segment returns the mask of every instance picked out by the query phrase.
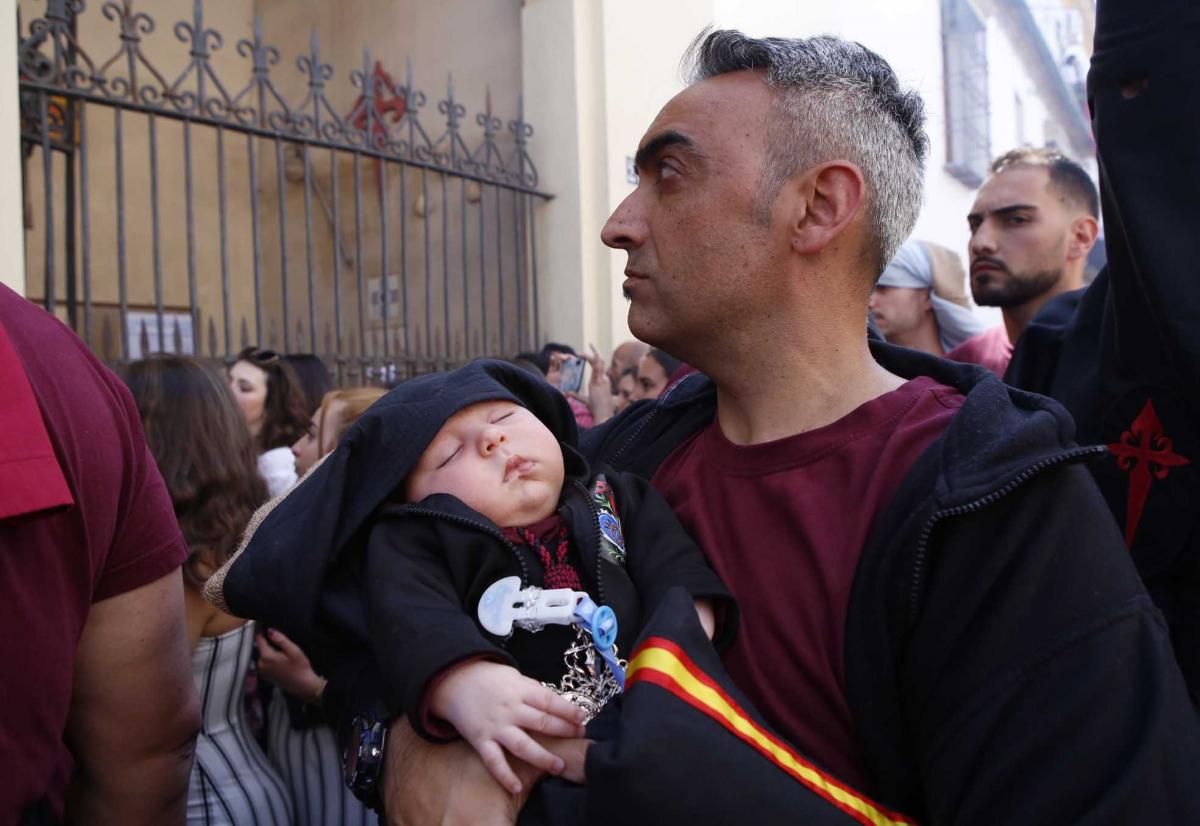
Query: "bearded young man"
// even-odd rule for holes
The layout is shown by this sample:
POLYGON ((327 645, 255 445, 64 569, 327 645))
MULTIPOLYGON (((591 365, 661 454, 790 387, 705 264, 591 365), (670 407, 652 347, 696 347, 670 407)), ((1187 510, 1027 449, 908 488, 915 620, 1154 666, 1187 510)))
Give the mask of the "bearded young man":
MULTIPOLYGON (((779 736, 816 765, 898 813, 927 823, 1187 823, 1200 821, 1200 798, 1190 777, 1200 752, 1200 728, 1158 614, 1138 579, 1084 463, 1100 452, 1074 444, 1070 419, 1055 402, 1006 387, 982 369, 864 340, 863 319, 874 280, 916 222, 926 148, 920 100, 902 91, 886 62, 860 46, 831 38, 754 40, 733 32, 713 32, 694 48, 694 82, 665 106, 637 148, 638 186, 610 217, 601 237, 629 255, 625 284, 632 333, 685 359, 708 375, 687 376, 655 403, 642 402, 586 437, 590 456, 653 479, 740 602, 743 627, 723 664, 779 736)), ((384 782, 390 817, 402 822, 510 822, 517 808, 463 748, 418 743, 396 723, 384 782)), ((675 729, 675 759, 647 765, 636 786, 613 790, 634 800, 693 799, 723 784, 679 763, 715 745, 675 729)), ((737 794, 756 803, 755 778, 739 776, 737 794)), ((624 808, 628 822, 640 822, 638 803, 624 808)))
POLYGON ((1003 378, 1016 343, 1032 320, 1053 297, 1082 289, 1086 260, 1098 236, 1099 197, 1095 186, 1084 169, 1057 150, 1022 147, 996 158, 967 218, 971 234, 969 247, 971 288, 976 304, 1001 308, 1004 323, 983 332, 948 351, 946 358, 983 365, 1003 378))

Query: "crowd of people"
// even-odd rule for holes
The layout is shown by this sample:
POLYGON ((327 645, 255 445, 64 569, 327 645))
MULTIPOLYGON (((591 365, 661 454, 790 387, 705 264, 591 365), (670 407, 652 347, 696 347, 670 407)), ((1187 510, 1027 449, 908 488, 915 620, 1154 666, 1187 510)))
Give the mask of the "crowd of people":
POLYGON ((1190 774, 1200 756, 1200 536, 1194 504, 1200 491, 1200 348, 1190 330, 1200 315, 1189 199, 1196 185, 1200 52, 1180 47, 1200 32, 1200 11, 1171 0, 1147 0, 1135 12, 1101 0, 1089 89, 1101 185, 1059 150, 1020 147, 997 157, 969 212, 965 271, 956 252, 914 237, 928 151, 922 102, 876 53, 836 37, 754 39, 732 31, 705 32, 687 54, 691 83, 664 106, 636 149, 637 186, 607 220, 600 239, 624 254, 631 339, 606 356, 559 343, 382 388, 335 389, 320 359, 251 347, 223 365, 164 353, 109 371, 57 320, 0 286, 0 594, 11 633, 1 636, 0 821, 20 823, 360 824, 381 814, 394 823, 1200 823, 1200 796, 1190 774), (1108 262, 1086 287, 1083 271, 1104 219, 1108 262), (985 330, 969 300, 1000 309, 1003 324, 985 330))

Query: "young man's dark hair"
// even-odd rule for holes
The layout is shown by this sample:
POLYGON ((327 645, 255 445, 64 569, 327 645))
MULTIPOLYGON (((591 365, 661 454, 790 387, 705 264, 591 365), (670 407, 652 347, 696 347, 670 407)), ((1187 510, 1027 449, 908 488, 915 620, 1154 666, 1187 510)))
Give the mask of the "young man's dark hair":
POLYGON ((989 169, 992 174, 997 174, 1012 166, 1021 165, 1047 167, 1051 183, 1065 196, 1074 200, 1094 218, 1100 218, 1098 190, 1091 177, 1082 166, 1055 148, 1023 146, 1009 151, 996 158, 989 169))

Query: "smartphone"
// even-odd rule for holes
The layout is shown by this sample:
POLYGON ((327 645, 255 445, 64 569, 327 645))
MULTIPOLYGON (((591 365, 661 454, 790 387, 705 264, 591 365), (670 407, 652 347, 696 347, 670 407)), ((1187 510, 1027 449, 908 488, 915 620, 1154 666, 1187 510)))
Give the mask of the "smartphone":
POLYGON ((580 357, 569 357, 562 362, 559 378, 559 388, 564 392, 579 392, 582 386, 584 374, 585 361, 580 357))

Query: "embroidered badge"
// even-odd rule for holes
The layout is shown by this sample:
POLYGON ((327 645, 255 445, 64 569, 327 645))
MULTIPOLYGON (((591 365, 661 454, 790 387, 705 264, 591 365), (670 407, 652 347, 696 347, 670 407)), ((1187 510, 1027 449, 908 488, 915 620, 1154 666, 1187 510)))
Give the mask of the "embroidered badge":
POLYGON ((625 549, 620 522, 613 516, 607 513, 602 512, 599 516, 599 523, 602 536, 611 543, 617 547, 622 554, 624 554, 625 549))
POLYGON ((621 524, 617 512, 614 495, 603 474, 597 476, 590 492, 593 503, 596 509, 599 530, 601 537, 601 553, 617 565, 625 566, 626 551, 621 524))
POLYGON ((1153 479, 1163 480, 1167 478, 1170 468, 1190 464, 1190 460, 1174 452, 1173 442, 1165 433, 1152 402, 1148 399, 1141 411, 1121 437, 1119 442, 1106 445, 1108 449, 1115 457, 1118 467, 1129 474, 1129 489, 1125 529, 1125 540, 1128 547, 1132 547, 1153 479))

